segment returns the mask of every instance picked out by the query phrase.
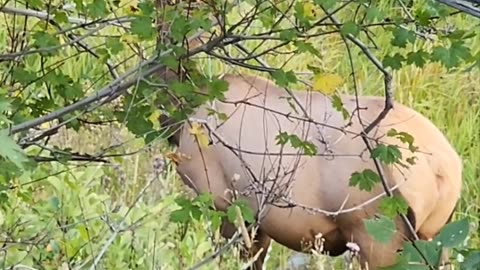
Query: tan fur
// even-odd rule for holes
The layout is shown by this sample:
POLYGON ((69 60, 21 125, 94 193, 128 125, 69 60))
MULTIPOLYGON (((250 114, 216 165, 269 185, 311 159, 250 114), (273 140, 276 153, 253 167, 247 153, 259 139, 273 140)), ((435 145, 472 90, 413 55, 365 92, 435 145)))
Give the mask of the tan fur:
MULTIPOLYGON (((381 137, 381 143, 398 145, 401 149, 404 160, 412 155, 405 144, 394 138, 385 136, 386 132, 391 128, 411 134, 415 139, 415 144, 422 153, 416 153, 416 164, 407 169, 402 167, 382 166, 391 187, 402 182, 398 190, 405 198, 414 214, 415 228, 422 239, 433 238, 447 221, 454 209, 460 194, 462 183, 462 163, 459 156, 441 132, 426 118, 408 107, 395 102, 393 108, 379 126, 370 133, 370 137, 381 137)), ((351 173, 368 168, 376 172, 362 138, 351 133, 357 133, 362 129, 355 115, 346 133, 326 127, 320 128, 332 151, 340 156, 332 157, 318 156, 314 157, 287 155, 280 159, 278 155, 264 155, 243 153, 242 158, 259 180, 262 172, 274 176, 279 164, 285 171, 294 170, 294 174, 278 178, 275 187, 285 187, 287 182, 292 179, 288 197, 296 203, 333 212, 354 207, 383 192, 382 185, 377 185, 372 192, 359 191, 357 187, 349 187, 348 183, 351 173), (342 157, 341 154, 359 154, 363 152, 362 157, 342 157)), ((226 75, 223 79, 229 83, 229 90, 225 94, 226 100, 232 102, 245 100, 260 107, 216 101, 213 108, 229 117, 225 123, 209 119, 209 124, 222 139, 231 145, 249 151, 261 153, 277 153, 281 150, 274 140, 280 130, 300 136, 308 130, 307 139, 316 144, 319 154, 325 150, 325 145, 316 140, 320 133, 315 125, 262 110, 263 106, 282 113, 298 117, 304 117, 297 105, 298 114, 288 105, 286 92, 267 80, 247 75, 226 75)), ((396 220, 398 232, 391 244, 383 245, 372 240, 366 233, 362 221, 377 212, 378 200, 358 210, 332 217, 321 214, 312 214, 298 207, 284 208, 267 205, 265 215, 259 224, 260 234, 256 248, 261 245, 267 251, 271 239, 291 249, 302 251, 302 242, 314 242, 316 234, 321 233, 325 239, 325 250, 335 257, 344 252, 348 241, 356 242, 360 247, 360 258, 362 263, 368 262, 369 269, 376 269, 380 266, 392 265, 395 261, 396 251, 400 249, 408 232, 400 219, 396 220)), ((232 188, 232 176, 239 173, 240 178, 233 186, 243 192, 249 185, 249 174, 242 166, 242 162, 226 147, 212 136, 214 143, 201 150, 186 127, 181 131, 178 152, 192 157, 179 162, 177 171, 184 182, 199 192, 212 192, 216 197, 216 208, 225 210, 231 197, 226 190, 232 188)), ((297 98, 315 121, 340 128, 346 124, 340 113, 333 109, 329 99, 318 93, 294 92, 297 98)), ((365 125, 373 121, 384 106, 384 97, 360 97, 361 116, 365 125)), ((350 113, 356 108, 355 97, 342 95, 343 104, 350 113)), ((253 192, 244 197, 254 210, 258 210, 257 198, 253 192)), ((198 109, 192 117, 207 120, 207 109, 198 109)), ((286 153, 297 153, 296 149, 288 145, 282 150, 286 153)), ((264 255, 255 263, 255 269, 261 269, 264 255)), ((224 230, 223 236, 231 237, 233 228, 224 230)), ((270 181, 266 186, 273 186, 270 181)), ((225 223, 226 228, 232 225, 225 223)))

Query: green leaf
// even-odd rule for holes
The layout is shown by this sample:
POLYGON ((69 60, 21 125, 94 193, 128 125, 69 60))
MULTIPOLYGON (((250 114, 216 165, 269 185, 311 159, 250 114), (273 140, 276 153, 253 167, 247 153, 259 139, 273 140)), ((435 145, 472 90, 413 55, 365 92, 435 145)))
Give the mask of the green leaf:
POLYGON ((395 223, 390 219, 384 216, 380 216, 379 218, 375 218, 363 220, 364 225, 367 232, 373 239, 380 243, 385 244, 389 243, 396 231, 395 223))
POLYGON ((194 91, 194 87, 191 83, 185 82, 175 81, 170 84, 170 89, 177 95, 181 97, 185 97, 191 95, 194 91))
POLYGON ((123 43, 120 42, 120 38, 116 37, 108 37, 106 40, 106 46, 112 55, 118 54, 119 53, 123 50, 124 46, 123 43))
POLYGON ((476 250, 467 255, 463 262, 461 264, 461 268, 459 269, 466 270, 475 270, 480 269, 480 251, 476 250))
POLYGON ((365 18, 367 21, 374 22, 376 18, 376 20, 380 21, 384 19, 384 15, 376 6, 372 5, 373 6, 368 7, 365 18))
POLYGON ((453 41, 456 40, 464 40, 472 38, 476 36, 476 35, 474 31, 466 31, 462 29, 457 29, 453 31, 448 33, 447 33, 446 37, 451 40, 453 41))
POLYGON ((402 142, 408 144, 408 147, 411 152, 416 152, 414 151, 418 150, 418 147, 414 145, 414 138, 411 134, 404 132, 398 132, 396 129, 392 128, 387 132, 387 136, 391 137, 395 137, 399 139, 402 142))
POLYGON ((9 110, 11 109, 11 103, 7 100, 6 100, 2 97, 0 95, 0 114, 4 114, 5 113, 9 110))
POLYGON ((212 211, 210 214, 210 221, 212 226, 212 230, 215 231, 219 229, 220 228, 223 221, 223 217, 225 216, 223 212, 216 211, 212 211))
POLYGON ((196 200, 195 204, 191 201, 187 199, 182 197, 179 197, 175 199, 176 204, 181 207, 181 208, 171 212, 169 217, 171 222, 182 223, 187 223, 192 218, 196 220, 199 220, 202 214, 202 212, 198 205, 196 205, 201 198, 196 197, 195 201, 196 200))
POLYGON ((104 16, 108 14, 108 11, 105 0, 93 0, 93 2, 87 5, 87 11, 90 16, 91 17, 95 19, 104 17, 104 16))
POLYGON ((141 11, 141 14, 145 16, 149 16, 154 14, 155 10, 155 7, 152 1, 143 1, 139 3, 138 6, 141 11))
POLYGON ((172 23, 171 27, 170 36, 177 42, 181 42, 185 37, 189 31, 190 30, 189 23, 189 22, 185 16, 178 16, 172 23))
POLYGON ((414 43, 416 39, 416 36, 414 32, 400 27, 395 27, 392 32, 394 36, 392 40, 391 39, 391 44, 398 47, 405 48, 408 42, 413 43, 414 43))
POLYGON ((253 223, 254 221, 254 215, 253 211, 244 200, 238 200, 234 202, 234 205, 236 205, 239 207, 244 220, 249 223, 253 223))
MULTIPOLYGON (((50 51, 50 53, 54 51, 56 49, 52 48, 60 45, 59 39, 54 36, 46 32, 35 32, 32 36, 34 40, 33 45, 34 48, 40 49, 44 49, 48 48, 50 51)), ((45 55, 49 55, 49 53, 45 52, 41 52, 45 55)))
POLYGON ((224 94, 228 89, 229 85, 225 80, 217 79, 215 79, 208 83, 208 88, 209 96, 210 100, 216 99, 223 100, 225 99, 224 94))
POLYGON ((178 68, 179 63, 178 59, 174 56, 169 54, 169 55, 162 56, 160 59, 160 62, 165 65, 169 68, 174 70, 178 68))
POLYGON ((356 23, 352 21, 348 21, 341 26, 341 31, 340 29, 341 34, 346 35, 350 34, 354 36, 358 36, 360 32, 360 26, 356 23))
POLYGON ((55 211, 59 210, 61 206, 60 205, 61 203, 58 197, 54 196, 50 198, 49 203, 49 204, 55 211))
POLYGON ((392 164, 397 162, 402 158, 402 154, 396 145, 390 145, 378 144, 371 152, 371 157, 379 160, 386 164, 392 164))
POLYGON ((66 12, 62 11, 55 11, 54 16, 54 21, 60 24, 67 23, 68 23, 68 17, 66 12))
MULTIPOLYGON (((73 3, 75 4, 76 10, 79 12, 83 12, 81 13, 85 12, 85 5, 83 0, 73 0, 73 3)), ((37 1, 37 0, 33 0, 36 1, 37 1)), ((39 0, 40 1, 42 0, 39 0)))
POLYGON ((103 47, 95 50, 95 51, 99 57, 99 59, 104 65, 110 59, 111 55, 107 48, 103 48, 103 47))
POLYGON ((354 187, 355 186, 359 186, 357 187, 361 190, 367 191, 371 191, 375 185, 381 181, 379 175, 370 169, 366 169, 361 172, 356 172, 352 173, 350 178, 349 185, 354 187))
POLYGON ((199 220, 202 215, 202 212, 200 208, 196 206, 194 206, 190 208, 190 212, 193 219, 195 220, 199 220))
POLYGON ((0 143, 1 141, 0 150, 0 156, 10 161, 15 164, 18 168, 23 169, 24 167, 24 162, 28 162, 28 159, 23 150, 8 134, 8 130, 4 129, 5 130, 0 130, 0 143))
POLYGON ((430 58, 430 56, 428 53, 421 50, 414 52, 410 52, 407 54, 407 58, 406 60, 407 64, 413 64, 418 67, 421 68, 425 65, 426 61, 426 60, 430 58))
POLYGON ((249 207, 248 206, 246 202, 242 200, 236 200, 238 201, 234 201, 232 205, 230 205, 227 209, 227 217, 230 223, 236 224, 237 220, 237 214, 236 207, 239 207, 242 216, 244 221, 249 223, 253 223, 254 221, 254 214, 251 208, 249 207))
POLYGON ((35 73, 30 71, 28 71, 21 67, 15 67, 12 73, 12 78, 17 81, 23 85, 29 84, 30 83, 34 81, 37 77, 35 73))
POLYGON ((145 40, 151 40, 155 38, 156 34, 156 30, 153 25, 152 20, 150 17, 142 16, 137 16, 132 20, 131 25, 131 32, 139 37, 140 39, 145 40))
POLYGON ((152 122, 151 122, 146 118, 146 114, 141 113, 141 110, 136 110, 134 111, 129 113, 128 115, 126 127, 127 127, 129 131, 136 135, 144 135, 152 130, 153 126, 152 122))
POLYGON ((314 18, 309 16, 308 12, 306 12, 306 7, 308 6, 312 6, 314 5, 309 2, 296 2, 294 8, 295 12, 294 15, 296 19, 298 24, 303 27, 310 27, 310 21, 314 18))
POLYGON ((283 87, 288 87, 289 84, 298 82, 297 81, 297 78, 293 71, 290 71, 286 72, 280 69, 271 73, 271 76, 278 86, 283 87))
POLYGON ((30 9, 31 8, 38 9, 42 9, 44 6, 44 2, 41 0, 27 0, 26 3, 28 3, 30 9))
POLYGON ((297 34, 295 30, 291 29, 286 29, 288 30, 282 30, 279 35, 279 38, 283 41, 293 41, 297 36, 297 34))
MULTIPOLYGON (((430 265, 437 269, 438 264, 441 254, 442 250, 441 246, 437 245, 434 241, 417 240, 414 247, 409 241, 404 243, 403 251, 403 255, 407 258, 410 263, 416 263, 424 267, 419 269, 430 269, 426 266, 430 265)), ((410 265, 408 269, 410 269, 410 265)))
POLYGON ((236 224, 237 217, 237 213, 235 209, 235 205, 232 205, 227 208, 227 218, 230 223, 235 224, 236 224))
POLYGON ((326 10, 328 11, 332 9, 337 3, 337 1, 335 0, 314 0, 314 1, 317 5, 322 7, 326 10))
POLYGON ((297 135, 293 134, 289 134, 286 132, 280 132, 276 137, 276 143, 280 145, 284 145, 289 142, 292 147, 296 149, 302 149, 306 155, 312 156, 317 154, 317 150, 316 146, 312 143, 308 141, 301 140, 297 135))
POLYGON ((170 219, 170 221, 177 223, 186 223, 190 218, 190 213, 189 209, 185 208, 183 208, 171 212, 169 217, 170 219))
POLYGON ((348 111, 346 110, 342 101, 340 97, 336 94, 332 96, 332 107, 339 112, 341 112, 344 120, 350 119, 349 118, 350 116, 348 111))
POLYGON ((320 57, 320 53, 311 43, 298 40, 300 41, 295 41, 294 44, 298 49, 299 52, 301 53, 308 52, 318 57, 320 57))
POLYGON ((443 47, 438 46, 433 48, 431 58, 434 61, 440 62, 442 64, 448 69, 450 69, 454 67, 459 66, 462 60, 468 61, 472 59, 472 56, 469 48, 465 46, 463 41, 454 41, 448 49, 443 47))
POLYGON ((77 82, 75 82, 69 76, 62 73, 50 73, 53 75, 47 77, 48 81, 51 85, 56 91, 59 95, 67 100, 70 100, 82 97, 83 93, 81 85, 77 82))
POLYGON ((275 18, 268 12, 261 12, 261 13, 257 15, 257 17, 261 22, 263 27, 268 28, 266 29, 271 28, 275 21, 275 18))
POLYGON ((392 196, 394 197, 384 197, 381 202, 379 206, 380 213, 381 213, 387 217, 392 218, 396 217, 399 214, 407 214, 408 209, 408 205, 404 198, 402 197, 396 196, 392 196))
POLYGON ((443 247, 450 248, 455 247, 463 242, 467 237, 469 233, 469 222, 467 218, 462 219, 448 224, 443 227, 440 232, 432 241, 436 243, 440 242, 443 247))
POLYGON ((385 56, 382 62, 383 66, 386 67, 390 67, 394 70, 400 69, 402 66, 402 62, 404 62, 406 60, 404 56, 399 53, 396 53, 392 56, 388 56, 390 55, 385 56))
POLYGON ((212 21, 204 14, 198 14, 193 17, 190 23, 190 27, 191 29, 197 31, 195 30, 201 29, 205 31, 210 31, 212 27, 212 21))

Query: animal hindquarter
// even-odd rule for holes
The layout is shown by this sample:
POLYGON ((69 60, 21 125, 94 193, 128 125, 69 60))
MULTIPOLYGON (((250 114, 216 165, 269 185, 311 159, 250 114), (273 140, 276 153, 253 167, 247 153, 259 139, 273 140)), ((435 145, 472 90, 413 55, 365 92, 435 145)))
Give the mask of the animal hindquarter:
MULTIPOLYGON (((393 241, 386 245, 375 242, 365 231, 362 220, 373 217, 380 201, 371 199, 384 192, 382 185, 378 184, 369 192, 349 186, 350 175, 367 169, 377 171, 362 138, 356 135, 362 130, 362 124, 368 125, 383 108, 384 100, 379 97, 360 97, 358 102, 362 110, 357 110, 357 102, 354 97, 342 96, 342 101, 347 112, 359 114, 346 119, 333 107, 329 98, 319 93, 298 92, 294 95, 303 108, 290 99, 285 91, 267 80, 249 76, 238 76, 228 75, 223 78, 230 84, 224 102, 216 101, 212 109, 227 115, 225 122, 208 115, 209 107, 202 107, 192 117, 206 120, 212 143, 207 147, 199 147, 188 126, 182 129, 177 151, 190 157, 177 164, 177 170, 183 181, 198 192, 213 192, 217 209, 225 210, 233 198, 230 190, 236 190, 261 217, 259 227, 262 232, 281 244, 294 250, 301 251, 313 243, 318 235, 324 236, 324 251, 336 256, 345 251, 347 242, 356 242, 360 247, 361 261, 368 261, 369 269, 395 263, 395 252, 402 246, 407 230, 401 220, 396 220, 398 231, 393 241), (279 146, 278 142, 287 139, 289 134, 295 134, 298 138, 309 141, 316 146, 318 154, 314 156, 300 155, 299 150, 288 143, 279 146), (335 216, 327 216, 325 212, 341 212, 346 212, 335 216), (311 119, 304 122, 306 112, 311 119)), ((380 139, 380 143, 398 145, 402 155, 403 163, 407 165, 406 159, 415 155, 415 164, 407 168, 391 165, 382 167, 389 186, 399 185, 397 191, 409 205, 415 228, 424 239, 433 238, 447 221, 452 212, 459 197, 461 185, 461 160, 442 133, 427 119, 415 111, 397 103, 377 128, 367 135, 380 139), (412 153, 400 140, 385 135, 391 128, 412 135, 420 153, 412 153)))

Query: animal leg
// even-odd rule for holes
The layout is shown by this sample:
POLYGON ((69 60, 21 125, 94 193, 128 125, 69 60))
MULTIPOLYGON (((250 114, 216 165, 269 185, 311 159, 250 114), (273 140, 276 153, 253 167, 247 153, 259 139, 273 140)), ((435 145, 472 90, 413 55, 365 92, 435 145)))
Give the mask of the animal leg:
POLYGON ((359 259, 362 269, 376 270, 380 267, 389 266, 395 264, 398 255, 397 251, 401 249, 405 240, 404 234, 406 226, 397 221, 397 231, 394 235, 389 243, 385 244, 378 242, 369 235, 364 226, 363 222, 361 220, 345 228, 342 231, 346 240, 357 244, 360 248, 359 253, 359 259))
MULTIPOLYGON (((263 265, 268 254, 271 242, 271 238, 262 230, 258 228, 255 235, 253 239, 251 248, 248 250, 244 243, 242 245, 240 253, 241 260, 246 262, 255 257, 257 258, 247 270, 262 270, 263 265)), ((226 219, 223 219, 221 226, 221 236, 230 239, 238 229, 226 219)), ((245 224, 246 228, 250 224, 245 224)))
POLYGON ((244 253, 244 260, 248 261, 256 255, 256 260, 252 263, 253 264, 246 269, 248 270, 260 270, 264 269, 264 264, 270 248, 271 242, 271 238, 263 231, 259 228, 257 231, 255 236, 253 240, 252 247, 244 253))

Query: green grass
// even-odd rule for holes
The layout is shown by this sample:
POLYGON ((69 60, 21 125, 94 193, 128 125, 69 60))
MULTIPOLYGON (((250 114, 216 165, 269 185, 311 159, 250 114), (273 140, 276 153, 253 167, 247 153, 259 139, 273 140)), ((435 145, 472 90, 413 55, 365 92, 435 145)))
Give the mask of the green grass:
MULTIPOLYGON (((11 191, 13 207, 2 213, 5 232, 23 241, 19 243, 9 243, 0 260, 7 264, 35 265, 35 260, 41 260, 41 265, 46 269, 56 269, 67 262, 66 257, 76 255, 72 265, 90 264, 100 252, 107 241, 114 236, 114 240, 105 253, 102 262, 105 269, 153 269, 152 265, 166 269, 184 269, 195 264, 213 251, 213 243, 222 241, 217 232, 211 232, 205 219, 191 225, 182 239, 182 229, 168 221, 169 214, 174 208, 173 199, 179 194, 187 192, 170 165, 158 178, 153 169, 156 157, 163 156, 168 150, 163 142, 156 141, 147 146, 127 132, 122 125, 113 125, 101 128, 82 129, 78 132, 62 130, 52 143, 60 147, 68 147, 83 153, 94 153, 100 149, 122 143, 117 152, 130 152, 141 150, 137 154, 114 159, 114 164, 91 164, 81 167, 51 164, 18 179, 19 188, 11 191), (112 231, 111 225, 119 221, 133 203, 134 206, 126 219, 127 224, 133 224, 117 234, 112 231), (151 181, 151 185, 136 203, 137 198, 142 190, 151 181), (46 177, 57 171, 58 175, 46 177), (14 228, 21 223, 20 230, 14 228)), ((429 64, 424 68, 406 67, 394 74, 395 99, 418 110, 434 122, 447 136, 464 161, 464 187, 455 219, 468 216, 474 224, 479 224, 480 202, 480 102, 480 74, 478 70, 466 73, 461 70, 449 73, 437 64, 429 64)), ((348 78, 350 68, 344 46, 338 35, 318 40, 314 44, 323 56, 322 61, 307 55, 298 55, 285 67, 297 71, 307 71, 307 65, 320 66, 348 78)), ((383 80, 381 75, 366 58, 358 53, 358 49, 352 48, 360 93, 383 95, 383 80)), ((94 57, 84 54, 65 62, 61 69, 73 78, 98 78, 101 70, 94 57)), ((286 261, 290 251, 274 243, 267 269, 285 269, 286 261)), ((232 250, 203 269, 237 269, 236 251, 232 250)), ((200 62, 204 72, 214 74, 231 70, 228 66, 221 64, 215 60, 202 58, 200 62)), ((380 49, 374 52, 380 56, 392 49, 390 36, 377 31, 376 41, 380 49)), ((473 227, 469 246, 480 248, 480 237, 477 227, 473 227)), ((286 60, 279 56, 264 58, 272 66, 280 66, 286 60)), ((462 27, 471 24, 471 19, 463 16, 454 21, 462 27)), ((0 39, 5 40, 6 32, 5 25, 0 22, 0 39)), ((322 257, 321 263, 335 264, 340 261, 322 257)), ((476 50, 480 50, 480 38, 476 37, 472 42, 476 50)), ((29 68, 39 68, 38 59, 29 63, 29 68)), ((350 81, 345 91, 351 93, 352 89, 350 81)), ((0 49, 4 50, 7 46, 0 41, 0 49)), ((99 81, 96 87, 106 82, 106 78, 99 81)), ((133 65, 135 61, 130 61, 123 69, 133 65)), ((63 54, 70 54, 74 50, 68 49, 63 54)), ((115 57, 121 59, 127 55, 123 54, 115 57)), ((0 231, 0 240, 5 237, 0 231)))

